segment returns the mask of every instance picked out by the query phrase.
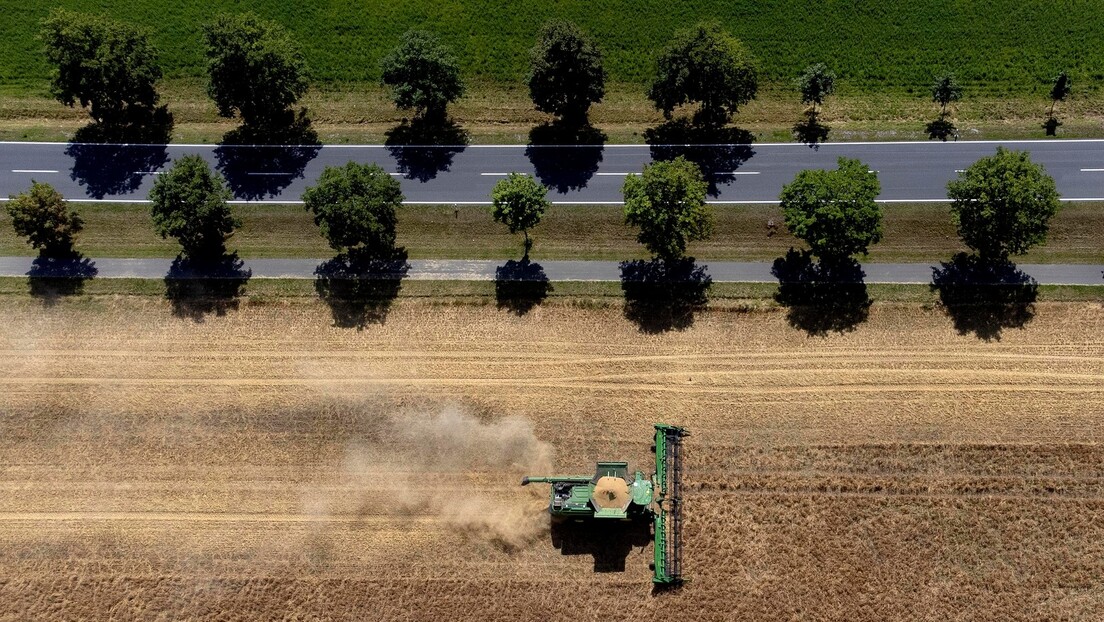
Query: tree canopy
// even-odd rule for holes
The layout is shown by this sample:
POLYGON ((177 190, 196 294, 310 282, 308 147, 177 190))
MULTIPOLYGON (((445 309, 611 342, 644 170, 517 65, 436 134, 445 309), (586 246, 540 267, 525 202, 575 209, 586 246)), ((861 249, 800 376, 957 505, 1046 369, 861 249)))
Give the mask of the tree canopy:
POLYGON ((391 89, 394 102, 398 108, 405 110, 413 109, 418 116, 433 119, 445 119, 447 105, 457 100, 463 95, 465 88, 460 75, 459 62, 450 49, 441 43, 433 34, 418 30, 410 30, 403 35, 400 45, 381 60, 382 83, 391 89))
POLYGON ((1050 94, 1052 102, 1064 101, 1070 94, 1072 90, 1072 82, 1070 77, 1067 72, 1062 71, 1053 79, 1050 94))
POLYGON ((164 238, 173 237, 179 241, 185 255, 194 260, 199 260, 221 256, 225 251, 225 242, 242 223, 233 216, 228 203, 231 193, 222 177, 211 170, 210 166, 198 155, 188 155, 177 159, 171 169, 164 174, 157 176, 150 194, 152 215, 156 232, 164 238))
POLYGON ((41 37, 45 45, 46 58, 53 68, 51 92, 60 103, 71 106, 78 101, 82 107, 89 107, 91 115, 96 121, 107 124, 122 124, 154 109, 159 99, 154 83, 163 76, 158 61, 158 53, 145 32, 129 25, 98 16, 55 9, 43 23, 41 37))
POLYGON ((952 216, 963 242, 985 259, 1002 260, 1011 255, 1023 254, 1034 245, 1045 243, 1050 218, 1056 214, 1060 206, 1059 197, 1055 183, 1042 166, 1031 161, 1026 151, 1011 151, 999 146, 995 155, 981 158, 948 184, 948 196, 952 201, 951 208, 952 216))
POLYGON ((823 260, 838 261, 856 254, 866 254, 869 246, 880 241, 882 233, 882 209, 875 201, 880 191, 880 184, 876 175, 860 160, 840 157, 836 170, 811 169, 799 172, 792 182, 784 186, 781 195, 781 207, 785 224, 791 233, 808 244, 812 252, 823 260))
POLYGON ((531 97, 537 109, 577 123, 585 121, 590 105, 601 101, 605 92, 606 73, 603 67, 601 53, 592 40, 574 23, 554 18, 545 24, 537 42, 530 52, 530 69, 527 80, 531 97))
POLYGON ((307 90, 308 82, 306 65, 299 47, 279 24, 264 20, 251 12, 237 15, 222 15, 204 26, 204 34, 209 76, 207 92, 214 101, 221 116, 232 117, 237 113, 247 125, 256 126, 282 122, 288 110, 307 90))
POLYGON ((802 96, 802 103, 817 106, 823 104, 824 99, 834 92, 835 75, 824 63, 817 63, 806 68, 804 72, 798 81, 798 87, 802 96))
POLYGON ((961 87, 953 74, 945 74, 936 78, 931 88, 932 100, 941 105, 941 114, 945 115, 947 105, 960 100, 962 95, 962 91, 961 87))
POLYGON ((395 248, 397 211, 404 199, 399 182, 377 165, 350 162, 343 166, 325 168, 314 186, 307 188, 303 195, 305 209, 313 214, 321 233, 335 250, 357 254, 362 257, 388 257, 395 248))
POLYGON ((528 231, 539 223, 545 211, 552 205, 547 196, 549 188, 538 182, 531 176, 518 173, 510 173, 507 177, 496 184, 491 192, 493 217, 496 221, 507 225, 511 233, 523 232, 525 238, 524 251, 526 258, 532 246, 528 231))
POLYGON ((668 119, 676 106, 694 102, 701 103, 695 117, 697 121, 710 124, 724 124, 742 106, 754 99, 758 84, 756 65, 749 51, 740 41, 716 24, 699 24, 692 29, 677 31, 673 39, 658 59, 656 77, 647 94, 668 119))
POLYGON ((32 181, 32 187, 26 192, 10 197, 7 207, 16 234, 27 239, 28 243, 44 257, 62 257, 72 253, 74 237, 83 227, 83 221, 77 213, 72 210, 61 194, 49 184, 32 181))
POLYGON ((673 160, 657 162, 647 165, 640 176, 628 176, 623 186, 626 223, 640 229, 637 238, 655 257, 668 261, 683 258, 688 242, 706 239, 712 232, 713 211, 705 202, 708 185, 697 165, 681 156, 673 160))

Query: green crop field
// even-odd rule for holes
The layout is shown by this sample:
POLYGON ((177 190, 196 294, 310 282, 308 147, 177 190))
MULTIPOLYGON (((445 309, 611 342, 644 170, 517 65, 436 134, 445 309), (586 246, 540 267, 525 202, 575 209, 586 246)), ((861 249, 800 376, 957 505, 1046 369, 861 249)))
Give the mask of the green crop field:
POLYGON ((807 64, 821 60, 836 68, 842 79, 841 88, 855 92, 923 90, 936 72, 951 70, 976 90, 993 94, 1042 92, 1047 79, 1061 68, 1072 72, 1077 90, 1096 90, 1104 78, 1104 8, 1099 0, 912 0, 908 2, 848 0, 470 0, 406 0, 350 2, 282 2, 274 0, 176 0, 62 0, 54 2, 22 2, 3 0, 0 24, 0 86, 7 92, 45 92, 48 71, 35 38, 41 21, 52 6, 105 13, 146 26, 161 50, 168 78, 194 77, 203 75, 200 25, 218 12, 252 10, 286 25, 302 43, 315 79, 326 82, 376 81, 379 59, 408 27, 421 27, 438 33, 457 51, 469 79, 492 82, 520 81, 525 73, 528 49, 543 20, 559 15, 580 23, 597 38, 606 54, 611 78, 616 82, 640 82, 649 78, 655 54, 678 26, 705 19, 722 22, 749 45, 759 59, 767 82, 788 82, 807 64))

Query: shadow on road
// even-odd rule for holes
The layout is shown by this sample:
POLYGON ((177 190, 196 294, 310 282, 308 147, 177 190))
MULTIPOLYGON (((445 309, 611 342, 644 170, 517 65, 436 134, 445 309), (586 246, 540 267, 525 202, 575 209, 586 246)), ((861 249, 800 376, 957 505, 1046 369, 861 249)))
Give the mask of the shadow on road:
POLYGON ((818 150, 820 143, 826 142, 830 131, 830 127, 820 123, 817 115, 810 112, 805 114, 805 118, 793 126, 792 131, 795 139, 815 150, 818 150))
POLYGON ((951 317, 958 334, 974 333, 978 338, 987 341, 1000 339, 1002 330, 1006 328, 1020 328, 1033 319, 1035 313, 1034 304, 1037 298, 1038 284, 1035 279, 1018 269, 1014 263, 1006 259, 986 260, 975 254, 957 253, 949 262, 941 263, 941 268, 933 268, 932 291, 938 291, 943 310, 951 317))
POLYGON ((495 289, 498 309, 505 309, 519 316, 523 316, 545 300, 553 288, 545 272, 540 264, 524 259, 520 261, 511 260, 496 268, 495 289))
POLYGON ((754 136, 748 131, 735 127, 696 124, 685 118, 679 118, 645 130, 645 140, 651 147, 651 155, 654 160, 671 160, 681 156, 697 164, 709 185, 709 195, 715 197, 719 195, 719 184, 730 184, 735 178, 734 172, 756 153, 751 146, 754 136))
POLYGON ((627 261, 620 264, 621 286, 625 297, 624 316, 636 324, 641 331, 647 333, 659 333, 675 330, 683 330, 692 326, 695 313, 704 310, 708 302, 708 291, 713 284, 705 265, 698 265, 692 257, 670 262, 659 260, 646 261, 642 260, 627 261))
POLYGON ((553 546, 561 551, 561 555, 591 555, 594 561, 594 573, 625 572, 627 558, 637 549, 639 563, 645 566, 653 561, 646 548, 652 543, 651 524, 648 520, 637 519, 629 521, 603 522, 599 520, 583 521, 552 521, 550 535, 553 546))
POLYGON ((109 196, 127 195, 136 191, 151 172, 161 168, 169 160, 165 145, 171 139, 173 124, 172 116, 165 107, 161 107, 129 123, 116 125, 96 123, 88 124, 77 131, 65 150, 66 155, 73 159, 70 177, 84 187, 90 197, 100 199, 109 196))
POLYGON ((310 161, 316 157, 321 147, 316 131, 312 127, 304 109, 297 114, 290 110, 284 111, 284 116, 278 122, 260 127, 244 125, 229 131, 223 136, 222 143, 215 151, 218 169, 225 178, 236 198, 248 200, 260 200, 275 197, 295 180, 303 177, 305 168, 310 161))
POLYGON ((548 123, 543 123, 532 128, 525 154, 529 159, 540 182, 561 194, 584 188, 598 170, 603 159, 604 143, 608 137, 601 131, 588 124, 583 125, 569 124, 558 120, 548 123))
POLYGON ((791 248, 785 256, 775 260, 772 267, 772 275, 779 279, 779 289, 774 299, 788 309, 787 319, 791 326, 804 331, 810 336, 825 336, 830 332, 844 332, 851 331, 868 318, 869 308, 872 303, 864 280, 865 274, 857 261, 849 257, 830 262, 813 262, 810 251, 798 251, 791 248))
POLYGON ((85 281, 95 277, 98 273, 95 263, 75 250, 58 256, 46 257, 40 255, 33 260, 31 268, 27 274, 28 278, 29 292, 32 296, 39 299, 47 306, 55 305, 62 297, 82 294, 85 281))
POLYGON ((469 143, 468 133, 453 120, 448 118, 438 120, 416 117, 409 121, 405 119, 398 125, 387 131, 385 143, 391 156, 395 158, 398 171, 407 179, 426 182, 435 178, 438 174, 449 170, 455 155, 463 151, 469 143))
POLYGON ((410 268, 405 250, 400 248, 385 257, 371 257, 356 253, 342 253, 320 264, 315 270, 315 289, 319 296, 330 308, 335 327, 363 330, 370 324, 384 324, 391 306, 401 288, 402 282, 410 268))
POLYGON ((166 297, 170 302, 173 314, 178 317, 191 319, 198 323, 203 321, 207 315, 223 316, 230 311, 238 309, 240 297, 246 284, 252 275, 250 270, 244 269, 244 262, 234 253, 225 253, 209 258, 193 259, 180 254, 175 258, 165 279, 166 297))

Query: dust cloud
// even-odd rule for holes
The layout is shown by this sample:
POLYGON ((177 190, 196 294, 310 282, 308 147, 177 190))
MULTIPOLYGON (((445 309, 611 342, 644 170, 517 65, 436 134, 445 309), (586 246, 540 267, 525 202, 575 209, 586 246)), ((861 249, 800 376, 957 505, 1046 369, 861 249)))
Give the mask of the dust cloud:
MULTIPOLYGON (((447 523, 468 537, 487 541, 508 552, 516 551, 540 539, 549 529, 546 491, 536 487, 520 487, 521 477, 526 474, 544 474, 552 471, 552 445, 539 440, 528 420, 514 416, 486 421, 458 407, 447 407, 435 413, 409 412, 386 418, 382 430, 374 431, 374 441, 351 444, 346 454, 343 472, 355 494, 363 496, 361 512, 378 512, 383 498, 388 512, 410 516, 429 516, 447 523)), ((310 510, 316 512, 320 509, 315 499, 310 510)))

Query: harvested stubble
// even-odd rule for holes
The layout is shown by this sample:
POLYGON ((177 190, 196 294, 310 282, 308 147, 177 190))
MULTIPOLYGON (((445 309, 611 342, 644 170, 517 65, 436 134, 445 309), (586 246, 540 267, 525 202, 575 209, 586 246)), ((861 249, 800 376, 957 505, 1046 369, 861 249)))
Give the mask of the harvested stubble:
MULTIPOLYGON (((0 619, 233 619, 542 620, 570 613, 576 619, 840 620, 1090 620, 1104 608, 1104 381, 1104 312, 1098 304, 1039 304, 1034 321, 992 343, 957 335, 945 315, 913 306, 877 305, 853 333, 811 339, 787 327, 784 312, 706 313, 688 331, 644 336, 614 310, 544 306, 521 318, 488 307, 438 306, 427 300, 399 300, 385 323, 359 332, 331 328, 326 308, 304 302, 251 307, 201 324, 174 319, 160 303, 130 297, 42 308, 13 297, 0 301, 6 321, 0 327, 0 542, 0 619), (652 421, 686 424, 685 570, 694 581, 671 593, 650 594, 649 549, 632 548, 621 572, 595 573, 591 554, 561 555, 544 534, 510 543, 454 516, 473 507, 441 505, 442 495, 478 500, 487 514, 513 510, 518 521, 531 519, 535 498, 516 485, 518 471, 540 467, 541 440, 555 446, 554 472, 586 472, 600 458, 646 465, 652 421), (498 430, 506 414, 524 418, 506 426, 511 452, 492 459, 439 460, 417 442, 451 404, 462 413, 454 424, 498 430)), ((484 447, 433 433, 441 454, 479 456, 484 447)))

